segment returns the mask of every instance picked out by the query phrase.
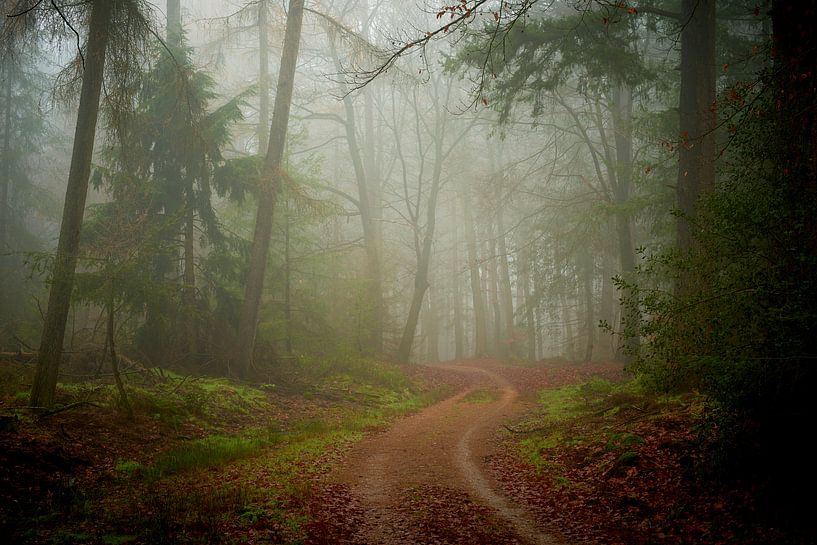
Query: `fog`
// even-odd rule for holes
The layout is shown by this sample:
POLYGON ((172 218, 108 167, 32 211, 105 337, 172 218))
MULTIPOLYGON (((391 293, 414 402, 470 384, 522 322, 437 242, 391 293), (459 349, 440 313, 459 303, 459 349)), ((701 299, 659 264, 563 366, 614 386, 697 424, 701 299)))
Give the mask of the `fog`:
MULTIPOLYGON (((442 4, 364 0, 305 2, 291 97, 281 97, 288 7, 276 0, 118 3, 100 31, 109 40, 99 110, 90 167, 78 175, 78 191, 91 179, 85 212, 74 225, 82 237, 54 260, 71 159, 75 125, 94 58, 85 44, 94 15, 90 6, 56 8, 29 2, 4 2, 4 25, 4 124, 2 345, 6 352, 38 348, 51 297, 60 285, 68 298, 46 332, 66 327, 62 351, 94 355, 109 343, 104 319, 115 312, 114 338, 123 355, 156 365, 170 362, 211 373, 244 373, 289 358, 359 355, 409 363, 481 357, 536 361, 545 358, 585 361, 627 357, 639 343, 639 308, 625 306, 641 259, 688 240, 680 233, 708 173, 698 174, 690 189, 679 189, 679 153, 711 153, 730 136, 703 114, 678 129, 679 98, 685 77, 705 96, 734 84, 758 67, 757 51, 768 32, 768 21, 736 1, 723 8, 735 18, 721 30, 729 35, 728 45, 710 53, 719 70, 706 83, 680 57, 680 24, 657 8, 639 10, 604 3, 483 1, 442 4), (269 222, 268 245, 259 229, 263 214, 269 222)), ((645 278, 641 286, 671 286, 671 280, 645 278)))

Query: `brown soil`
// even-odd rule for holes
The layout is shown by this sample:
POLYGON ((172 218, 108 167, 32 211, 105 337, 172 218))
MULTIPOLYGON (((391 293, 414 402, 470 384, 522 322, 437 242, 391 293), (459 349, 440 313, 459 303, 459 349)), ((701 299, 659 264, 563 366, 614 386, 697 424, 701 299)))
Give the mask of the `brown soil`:
POLYGON ((485 472, 485 461, 499 445, 494 439, 498 429, 524 408, 517 389, 502 375, 494 362, 482 361, 439 366, 444 370, 464 375, 468 380, 460 391, 451 397, 396 423, 384 432, 369 437, 354 448, 344 466, 334 477, 337 484, 333 494, 348 495, 346 501, 358 507, 354 526, 347 536, 327 535, 315 540, 366 544, 483 543, 554 544, 562 540, 549 533, 524 510, 499 492, 499 488, 485 472))

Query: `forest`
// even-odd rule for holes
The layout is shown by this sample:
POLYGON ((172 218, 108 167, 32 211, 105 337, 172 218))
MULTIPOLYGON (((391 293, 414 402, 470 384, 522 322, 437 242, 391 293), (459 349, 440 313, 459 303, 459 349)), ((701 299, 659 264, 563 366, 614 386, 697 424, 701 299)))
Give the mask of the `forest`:
POLYGON ((817 472, 808 438, 814 425, 817 353, 817 0, 0 0, 0 542, 12 544, 553 545, 814 544, 817 530, 813 509, 817 472))

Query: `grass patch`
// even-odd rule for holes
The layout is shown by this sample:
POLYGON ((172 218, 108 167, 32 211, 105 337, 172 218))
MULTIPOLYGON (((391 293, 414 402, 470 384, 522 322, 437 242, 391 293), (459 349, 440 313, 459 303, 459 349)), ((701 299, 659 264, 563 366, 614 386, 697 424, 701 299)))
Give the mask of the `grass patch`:
POLYGON ((544 390, 539 393, 540 412, 519 427, 532 430, 516 444, 522 459, 539 474, 548 474, 552 476, 556 485, 561 486, 559 479, 564 478, 564 468, 549 461, 553 450, 568 447, 579 447, 601 443, 603 452, 617 452, 619 459, 615 465, 626 466, 638 462, 637 448, 646 441, 638 435, 616 428, 616 422, 627 419, 631 414, 648 417, 653 410, 674 401, 647 395, 638 380, 618 384, 598 378, 585 383, 544 390))
POLYGON ((605 450, 610 451, 626 449, 633 447, 635 445, 641 444, 645 443, 644 439, 637 435, 625 432, 614 432, 610 434, 605 450))
POLYGON ((135 461, 118 461, 115 467, 116 471, 126 476, 151 481, 167 476, 186 471, 197 469, 203 469, 226 464, 235 460, 255 455, 264 447, 274 443, 275 437, 272 433, 265 437, 227 437, 216 435, 197 440, 186 442, 180 446, 160 454, 153 463, 147 466, 135 461))
POLYGON ((532 466, 537 474, 550 473, 554 472, 559 473, 561 468, 558 464, 552 463, 544 453, 549 450, 559 446, 564 442, 564 437, 561 431, 555 431, 547 435, 534 435, 520 441, 518 448, 523 459, 531 466, 532 466))
MULTIPOLYGON (((268 384, 253 386, 235 383, 227 379, 184 376, 164 370, 150 369, 142 386, 125 383, 139 424, 151 429, 175 428, 179 435, 198 434, 203 428, 209 436, 180 442, 177 436, 164 452, 148 459, 148 453, 168 446, 153 439, 149 449, 140 450, 137 439, 129 459, 109 460, 118 478, 89 496, 87 513, 59 508, 59 516, 39 530, 39 534, 67 543, 233 543, 240 543, 250 527, 259 532, 257 543, 299 543, 304 537, 315 478, 337 460, 347 446, 363 437, 367 431, 385 425, 393 418, 436 402, 435 392, 425 391, 395 366, 362 361, 309 362, 297 361, 283 364, 300 366, 299 381, 308 376, 309 382, 301 392, 286 388, 271 376, 268 384), (91 523, 97 530, 90 539, 66 530, 86 530, 91 523), (309 402, 296 394, 309 391, 321 403, 309 402), (285 416, 301 409, 306 416, 300 420, 285 416), (164 425, 145 422, 150 417, 164 425), (281 420, 270 423, 278 415, 281 420)), ((90 399, 113 407, 117 396, 112 384, 96 382, 60 384, 60 400, 90 399)), ((11 391, 23 391, 17 383, 11 391)))

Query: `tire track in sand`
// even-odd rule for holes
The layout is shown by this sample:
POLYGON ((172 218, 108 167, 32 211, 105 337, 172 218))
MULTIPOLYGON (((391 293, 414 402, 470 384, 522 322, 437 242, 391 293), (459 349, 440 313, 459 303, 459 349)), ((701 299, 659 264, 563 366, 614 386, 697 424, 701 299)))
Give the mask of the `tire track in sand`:
POLYGON ((386 545, 412 545, 423 528, 412 528, 412 520, 400 506, 400 499, 408 490, 429 485, 465 492, 474 502, 490 507, 512 530, 519 543, 538 545, 556 545, 560 543, 555 537, 544 533, 526 511, 501 494, 496 486, 486 475, 482 461, 490 453, 493 443, 490 439, 496 431, 517 409, 518 391, 497 372, 466 364, 447 364, 444 368, 471 375, 473 383, 463 391, 415 414, 399 420, 386 430, 364 440, 353 449, 345 466, 337 476, 339 481, 349 485, 353 494, 362 504, 365 514, 365 522, 355 543, 386 545), (473 403, 463 399, 473 392, 487 389, 500 392, 498 398, 487 402, 473 403))

